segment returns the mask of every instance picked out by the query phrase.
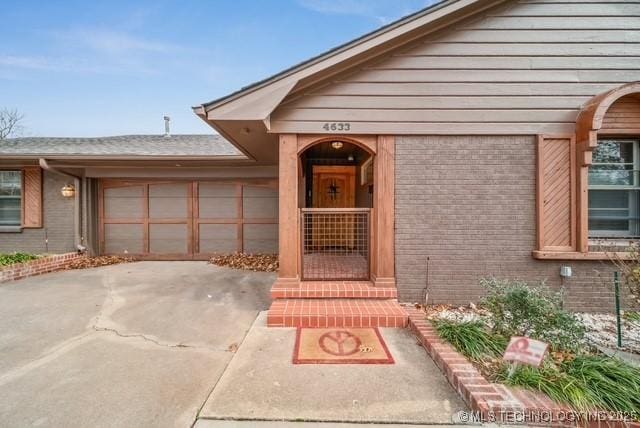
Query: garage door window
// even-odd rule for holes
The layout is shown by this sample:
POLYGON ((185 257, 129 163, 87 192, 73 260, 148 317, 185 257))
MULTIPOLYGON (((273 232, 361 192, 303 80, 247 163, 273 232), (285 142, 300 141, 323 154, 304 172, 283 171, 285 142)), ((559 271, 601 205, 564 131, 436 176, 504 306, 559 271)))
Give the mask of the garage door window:
POLYGON ((0 226, 19 226, 21 223, 22 189, 22 177, 20 171, 0 171, 0 226))

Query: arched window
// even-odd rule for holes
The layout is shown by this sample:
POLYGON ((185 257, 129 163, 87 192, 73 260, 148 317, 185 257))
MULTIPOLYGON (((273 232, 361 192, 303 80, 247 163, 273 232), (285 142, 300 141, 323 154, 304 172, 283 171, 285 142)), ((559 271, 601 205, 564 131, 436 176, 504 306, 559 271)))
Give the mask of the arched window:
POLYGON ((575 135, 548 136, 540 135, 538 142, 538 167, 537 196, 538 238, 534 257, 557 259, 603 259, 610 256, 598 248, 603 245, 626 246, 628 242, 619 242, 621 238, 640 239, 640 82, 633 82, 596 96, 584 105, 577 118, 575 135))

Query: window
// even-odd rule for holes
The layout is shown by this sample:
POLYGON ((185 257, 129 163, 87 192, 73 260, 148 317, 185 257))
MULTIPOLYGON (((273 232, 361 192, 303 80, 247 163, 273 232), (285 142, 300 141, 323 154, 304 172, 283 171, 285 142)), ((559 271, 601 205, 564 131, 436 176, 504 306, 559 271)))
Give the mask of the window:
POLYGON ((618 237, 640 237, 640 231, 640 181, 638 176, 640 151, 640 140, 632 139, 605 139, 599 141, 597 148, 593 151, 593 163, 589 170, 589 195, 588 200, 589 236, 595 238, 618 237))
POLYGON ((0 171, 0 226, 21 226, 21 221, 22 176, 20 171, 0 171))

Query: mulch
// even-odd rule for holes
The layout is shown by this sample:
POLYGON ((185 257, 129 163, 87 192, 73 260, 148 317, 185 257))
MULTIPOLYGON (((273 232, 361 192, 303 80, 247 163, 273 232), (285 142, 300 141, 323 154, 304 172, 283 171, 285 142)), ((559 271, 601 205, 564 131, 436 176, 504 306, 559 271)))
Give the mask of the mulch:
POLYGON ((257 272, 277 272, 279 265, 278 260, 278 256, 274 254, 255 254, 236 253, 232 254, 228 254, 216 255, 209 260, 209 263, 223 267, 227 267, 235 269, 246 270, 257 272))

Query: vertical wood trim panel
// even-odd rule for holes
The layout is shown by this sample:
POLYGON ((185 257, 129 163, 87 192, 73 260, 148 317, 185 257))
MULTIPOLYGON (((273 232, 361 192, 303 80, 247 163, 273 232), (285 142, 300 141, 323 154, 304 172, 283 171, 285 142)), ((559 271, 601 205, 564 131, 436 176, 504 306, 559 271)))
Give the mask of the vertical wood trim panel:
POLYGON ((243 200, 244 188, 243 184, 238 184, 236 189, 237 207, 237 215, 238 219, 237 226, 237 251, 243 254, 244 250, 244 202, 243 200))
POLYGON ((187 186, 187 202, 186 200, 187 208, 187 251, 189 256, 193 257, 195 250, 194 228, 193 203, 193 198, 194 194, 193 189, 193 183, 189 183, 187 186))
POLYGON ((199 182, 195 180, 192 184, 192 199, 191 203, 192 209, 192 218, 191 216, 192 227, 193 251, 194 258, 200 251, 200 225, 198 220, 199 218, 199 182))
POLYGON ((374 198, 375 217, 373 235, 375 242, 375 255, 376 261, 374 265, 376 270, 373 274, 376 286, 395 286, 395 238, 394 234, 395 222, 395 136, 378 136, 377 151, 374 161, 374 198))
POLYGON ((144 254, 149 254, 150 250, 150 233, 149 210, 149 184, 143 184, 143 213, 144 217, 143 224, 143 248, 144 254))
POLYGON ((22 218, 22 226, 25 228, 41 228, 43 224, 43 210, 42 177, 42 170, 38 167, 25 167, 22 172, 23 174, 23 200, 22 205, 23 209, 22 218))
POLYGON ((539 135, 537 145, 537 182, 536 187, 537 249, 547 251, 576 251, 576 232, 577 226, 576 219, 577 207, 576 184, 576 150, 575 135, 551 136, 539 135))
POLYGON ((297 199, 298 193, 298 174, 297 167, 298 163, 297 148, 297 134, 282 134, 279 140, 279 258, 280 262, 279 273, 279 279, 297 280, 299 276, 298 249, 299 240, 298 205, 297 199))

